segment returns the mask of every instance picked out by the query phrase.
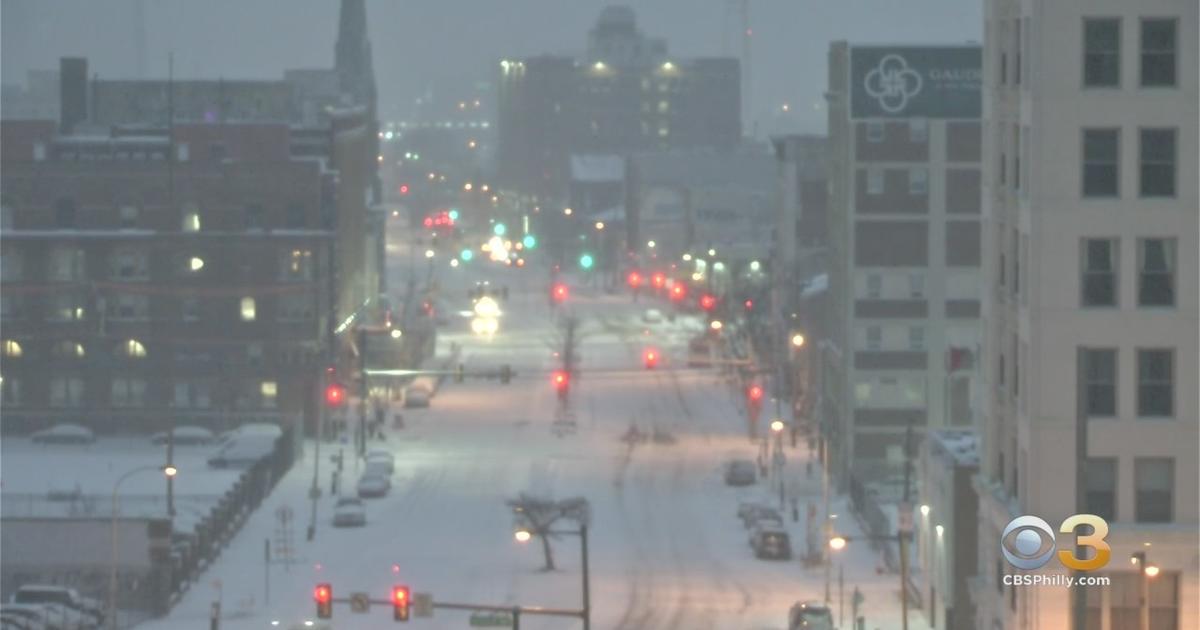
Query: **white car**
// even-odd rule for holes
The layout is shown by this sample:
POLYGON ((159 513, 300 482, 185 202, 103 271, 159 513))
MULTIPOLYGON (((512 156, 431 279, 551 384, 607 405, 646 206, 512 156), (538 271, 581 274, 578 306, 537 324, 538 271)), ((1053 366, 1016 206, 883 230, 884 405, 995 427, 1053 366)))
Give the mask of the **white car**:
POLYGON ((390 480, 383 476, 375 474, 365 474, 360 479, 356 487, 356 490, 359 497, 367 498, 384 496, 389 492, 391 485, 390 480))
MULTIPOLYGON (((174 437, 173 441, 175 445, 204 445, 213 443, 217 440, 215 434, 211 431, 205 428, 197 426, 178 426, 172 430, 174 437)), ((154 434, 151 439, 154 444, 159 445, 164 445, 168 443, 168 432, 165 431, 154 434)))
POLYGON ((647 309, 643 314, 642 318, 644 323, 653 324, 661 323, 663 320, 663 316, 662 312, 656 309, 647 309))
POLYGON ((105 605, 100 601, 82 596, 74 589, 61 586, 41 584, 26 584, 19 587, 10 598, 13 604, 58 604, 95 619, 97 623, 103 620, 105 612, 105 605))
POLYGON ((80 425, 68 423, 64 424, 58 424, 46 429, 35 432, 30 436, 33 442, 47 444, 89 444, 95 442, 95 436, 92 430, 80 425))
POLYGON ((387 476, 391 476, 394 472, 394 457, 389 453, 376 451, 367 454, 366 459, 368 472, 373 469, 385 471, 387 476))
POLYGON ((333 524, 335 527, 354 526, 366 526, 365 504, 359 499, 355 498, 341 498, 336 504, 334 510, 333 524))

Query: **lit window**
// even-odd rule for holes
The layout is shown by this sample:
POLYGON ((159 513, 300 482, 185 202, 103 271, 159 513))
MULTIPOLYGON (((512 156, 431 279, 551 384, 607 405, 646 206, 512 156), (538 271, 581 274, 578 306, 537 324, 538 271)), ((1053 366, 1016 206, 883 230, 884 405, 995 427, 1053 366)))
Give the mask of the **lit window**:
POLYGON ((254 297, 243 297, 240 302, 240 307, 241 319, 248 322, 256 320, 256 303, 254 297))
POLYGON ((202 258, 193 256, 189 260, 188 266, 189 270, 193 272, 197 272, 204 268, 205 262, 202 258))
POLYGON ((658 128, 658 133, 659 137, 666 138, 669 134, 669 129, 664 126, 658 128))
POLYGON ((277 399, 277 383, 274 381, 262 381, 260 387, 262 402, 264 407, 274 407, 277 399))
POLYGON ((83 358, 85 355, 84 347, 79 343, 65 340, 57 342, 54 346, 53 353, 56 356, 66 358, 83 358))
POLYGON ((201 228, 199 213, 194 208, 184 214, 182 224, 182 231, 185 232, 192 233, 199 232, 201 228))
POLYGON ((122 350, 125 356, 132 358, 144 358, 146 355, 146 350, 143 344, 139 341, 135 339, 128 339, 123 345, 122 350))
POLYGON ((669 110, 669 102, 665 100, 660 100, 657 105, 657 109, 658 113, 663 114, 667 113, 669 110))
POLYGON ((137 206, 122 206, 120 209, 120 223, 122 229, 131 229, 136 227, 139 212, 137 206))
POLYGON ((4 340, 3 345, 3 355, 7 357, 17 358, 23 356, 23 350, 20 344, 14 340, 4 340))

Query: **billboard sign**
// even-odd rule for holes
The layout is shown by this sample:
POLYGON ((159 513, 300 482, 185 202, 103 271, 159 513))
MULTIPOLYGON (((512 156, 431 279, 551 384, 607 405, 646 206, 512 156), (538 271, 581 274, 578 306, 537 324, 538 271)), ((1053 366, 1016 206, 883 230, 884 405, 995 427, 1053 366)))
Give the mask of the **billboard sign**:
POLYGON ((850 65, 851 118, 979 118, 981 114, 982 52, 979 46, 906 47, 902 46, 856 46, 851 48, 850 65))

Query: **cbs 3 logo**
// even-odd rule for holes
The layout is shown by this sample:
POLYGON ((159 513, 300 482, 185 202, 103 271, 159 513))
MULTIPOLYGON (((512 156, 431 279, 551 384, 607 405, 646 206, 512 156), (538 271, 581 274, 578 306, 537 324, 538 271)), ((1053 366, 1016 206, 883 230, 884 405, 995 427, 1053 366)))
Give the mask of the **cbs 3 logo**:
MULTIPOLYGON (((1046 521, 1036 516, 1026 515, 1012 519, 1003 530, 1000 543, 1002 553, 1008 562, 1016 568, 1027 570, 1037 569, 1046 564, 1055 553, 1056 545, 1055 533, 1046 521)), ((1090 514, 1076 514, 1064 519, 1059 528, 1059 533, 1075 535, 1076 544, 1093 549, 1095 553, 1090 559, 1075 556, 1071 550, 1063 549, 1057 551, 1058 559, 1066 568, 1079 571, 1093 571, 1104 567, 1110 559, 1111 549, 1105 539, 1109 532, 1107 522, 1101 517, 1090 514), (1081 526, 1088 526, 1093 530, 1089 535, 1075 532, 1081 526)))

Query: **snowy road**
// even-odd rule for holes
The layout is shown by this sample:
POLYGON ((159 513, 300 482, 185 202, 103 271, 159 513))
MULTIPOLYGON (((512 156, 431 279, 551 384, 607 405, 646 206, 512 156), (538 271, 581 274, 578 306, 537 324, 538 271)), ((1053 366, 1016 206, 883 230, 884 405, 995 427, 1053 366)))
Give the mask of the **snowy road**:
MULTIPOLYGON (((368 526, 354 529, 330 528, 328 444, 323 449, 316 540, 303 540, 310 505, 305 495, 313 475, 311 455, 300 461, 203 579, 166 618, 142 625, 148 630, 194 628, 207 622, 212 600, 222 597, 223 629, 299 627, 315 614, 311 596, 314 583, 329 582, 338 598, 359 590, 385 600, 392 584, 402 583, 442 601, 571 608, 581 605, 579 539, 570 536, 553 541, 557 572, 542 573, 541 545, 515 543, 507 499, 523 491, 559 498, 582 496, 590 501, 592 627, 630 630, 783 628, 792 602, 823 597, 825 572, 799 563, 755 560, 735 511, 739 498, 765 494, 764 484, 743 490, 724 486, 720 468, 729 458, 754 458, 758 448, 746 437, 744 417, 718 370, 684 369, 686 342, 699 323, 685 320, 648 326, 639 321, 645 305, 573 285, 569 307, 581 320, 582 373, 570 387, 579 430, 559 438, 550 429, 557 401, 549 381, 560 337, 547 304, 548 276, 529 268, 490 272, 490 277, 511 287, 499 336, 487 342, 467 335, 465 322, 455 321, 443 331, 439 346, 460 343, 468 371, 510 363, 518 373, 509 386, 490 380, 446 381, 428 410, 405 410, 406 428, 389 432, 386 444, 397 460, 393 491, 385 498, 368 501, 368 526), (280 536, 274 514, 283 505, 299 516, 293 537, 295 561, 270 568, 269 603, 263 558, 263 541, 280 536), (671 434, 674 443, 643 442, 631 447, 619 438, 630 426, 671 434), (660 370, 646 371, 641 364, 641 350, 650 343, 665 353, 660 370)), ((390 608, 357 615, 340 604, 327 624, 335 628, 391 628, 390 608)), ((447 269, 441 274, 444 300, 455 309, 479 272, 447 269)), ((412 628, 467 628, 467 614, 438 610, 433 618, 410 620, 412 628)), ((580 628, 578 619, 524 616, 520 624, 525 629, 580 628)), ((787 450, 789 474, 799 474, 808 455, 802 447, 787 450)), ((819 499, 819 481, 803 480, 804 501, 819 499)), ((873 581, 870 553, 864 550, 863 566, 852 570, 873 581)), ((788 522, 795 549, 802 548, 802 524, 788 522)), ((881 587, 874 603, 895 608, 881 587)), ((353 482, 355 464, 348 464, 347 482, 353 482)))

